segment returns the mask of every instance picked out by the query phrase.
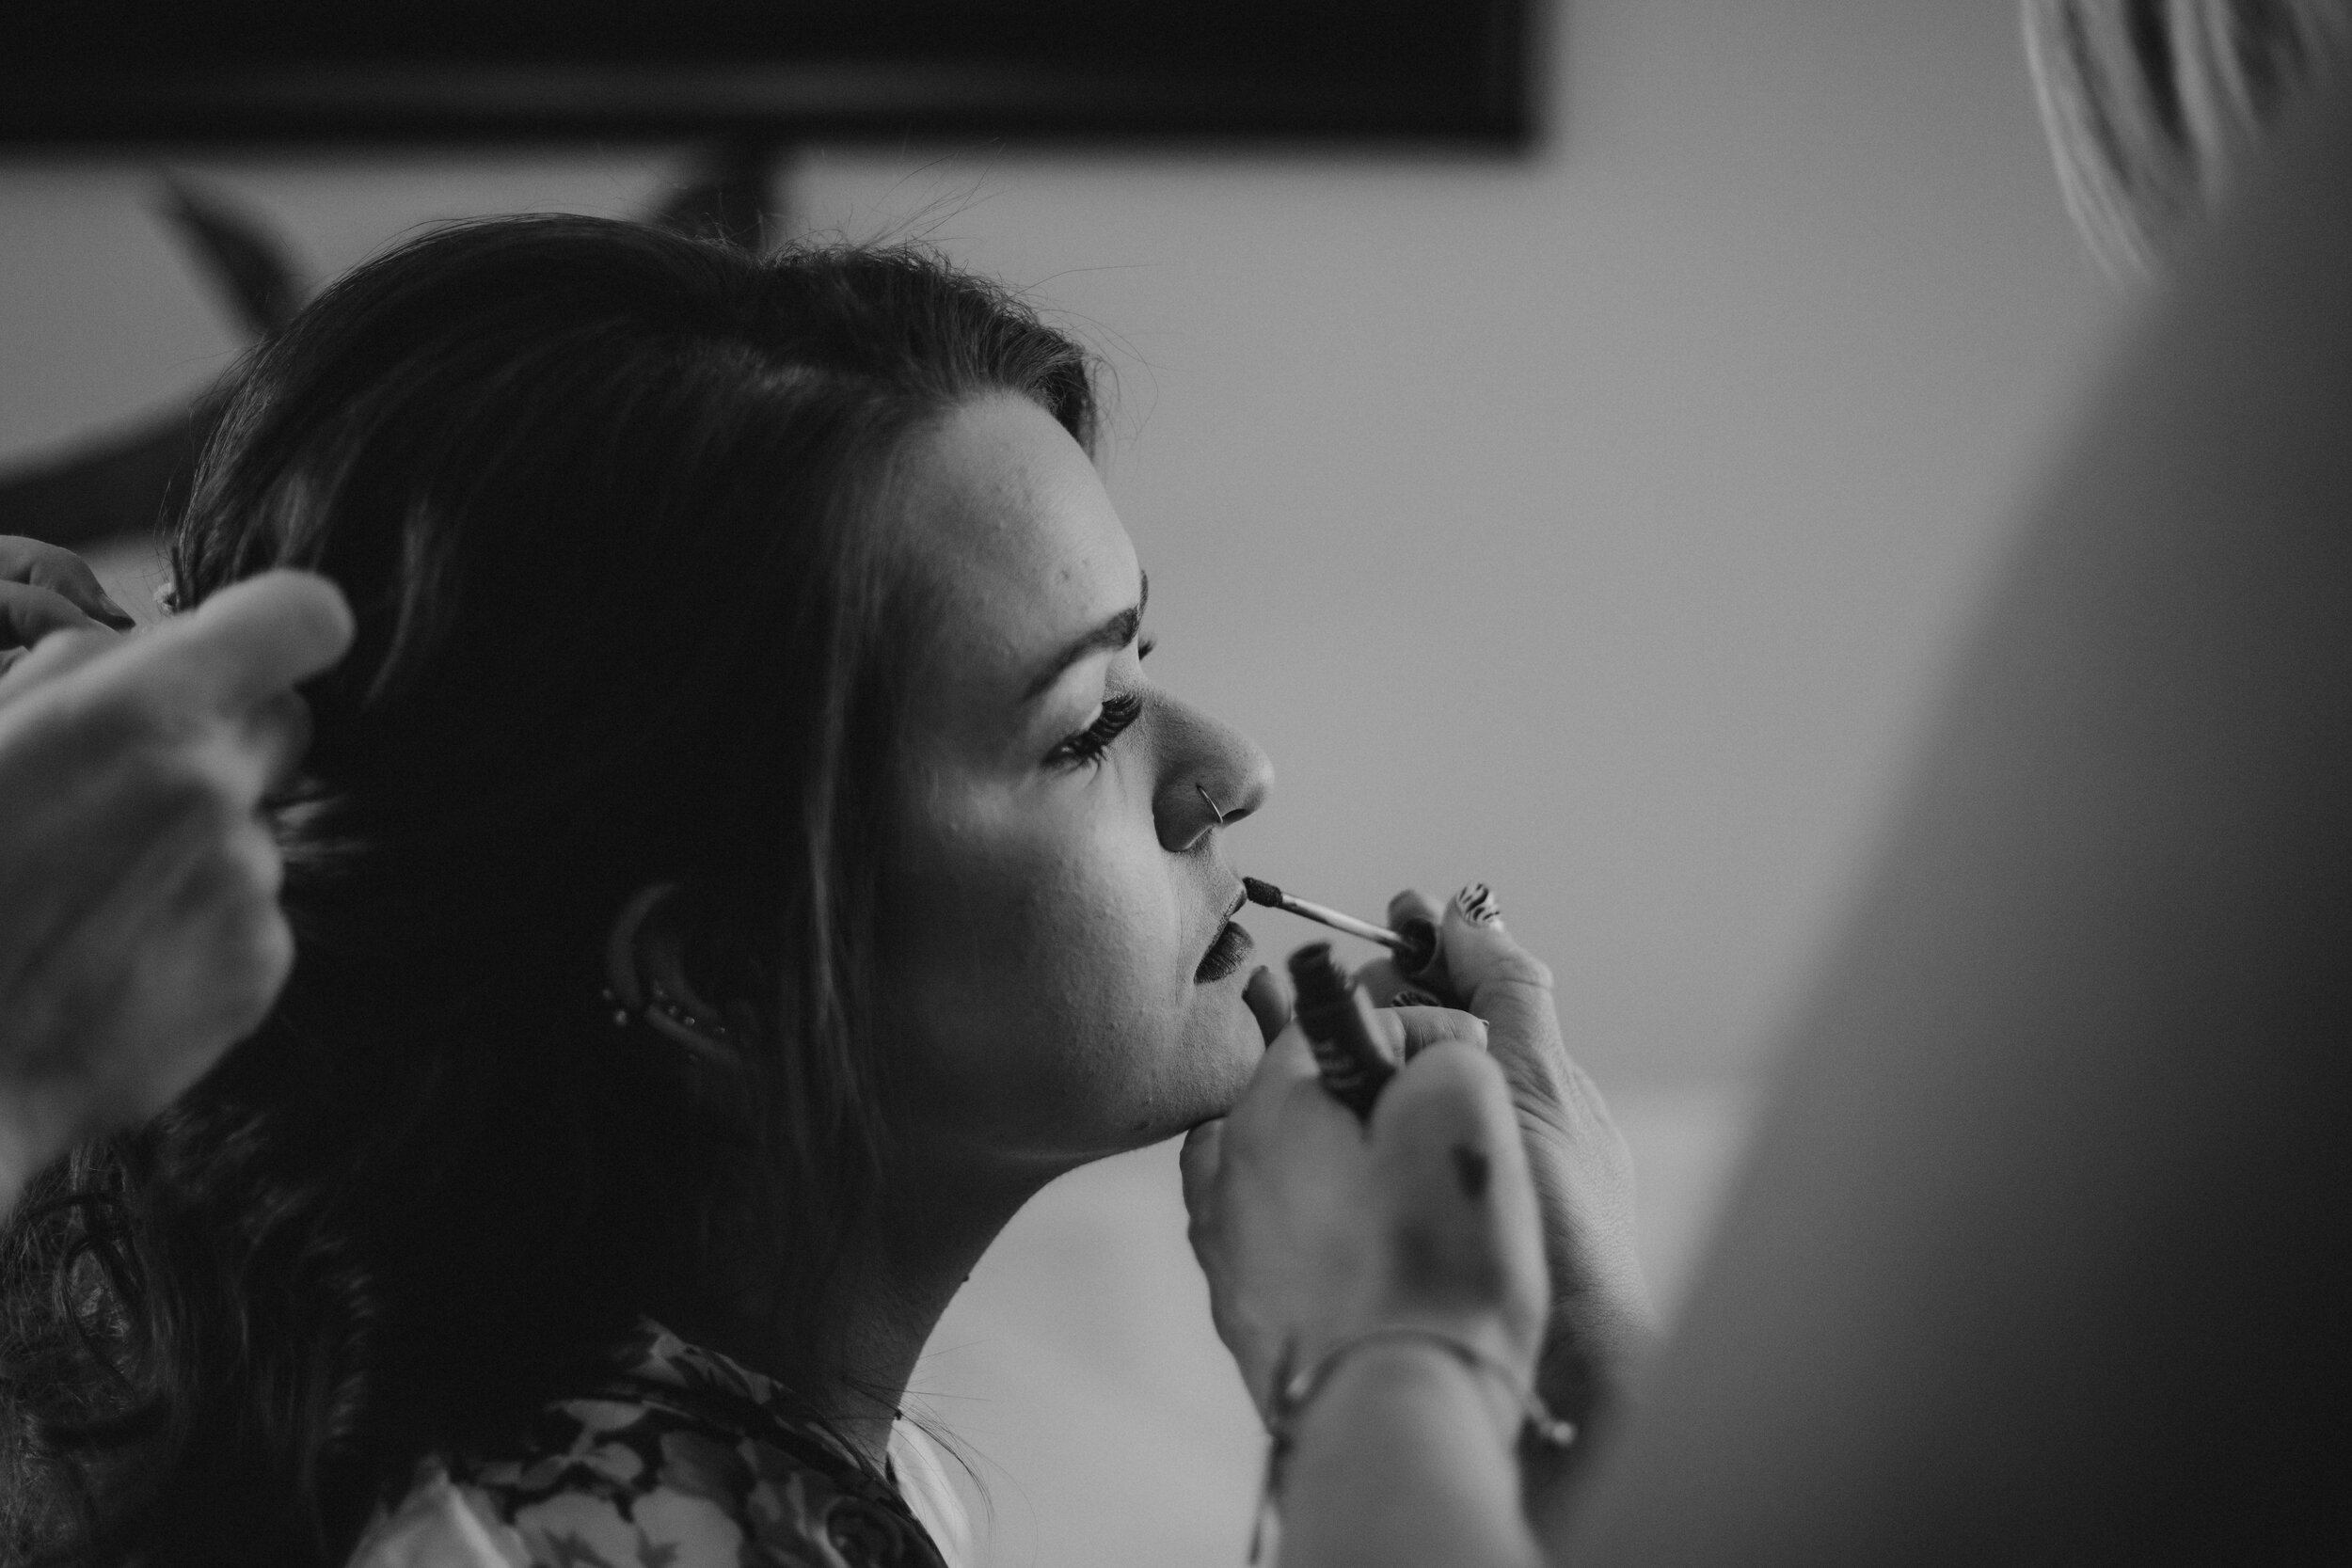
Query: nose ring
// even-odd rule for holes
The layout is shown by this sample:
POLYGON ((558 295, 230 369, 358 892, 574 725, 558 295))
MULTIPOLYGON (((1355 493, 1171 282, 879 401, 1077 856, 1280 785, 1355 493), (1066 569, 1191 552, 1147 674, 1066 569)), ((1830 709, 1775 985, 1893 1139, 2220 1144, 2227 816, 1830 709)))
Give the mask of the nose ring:
POLYGON ((1216 819, 1216 826, 1221 829, 1225 825, 1226 814, 1201 784, 1196 781, 1196 789, 1208 805, 1216 819))

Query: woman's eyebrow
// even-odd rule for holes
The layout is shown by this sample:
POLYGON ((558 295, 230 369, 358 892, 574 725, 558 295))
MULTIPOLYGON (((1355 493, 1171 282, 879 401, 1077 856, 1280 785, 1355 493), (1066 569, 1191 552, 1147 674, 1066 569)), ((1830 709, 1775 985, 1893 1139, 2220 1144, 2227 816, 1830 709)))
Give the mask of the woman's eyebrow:
POLYGON ((1022 697, 1024 704, 1034 700, 1050 688, 1068 668, 1096 651, 1117 651, 1130 645, 1137 636, 1149 595, 1149 572, 1141 573, 1137 603, 1114 614, 1061 650, 1032 682, 1022 697))

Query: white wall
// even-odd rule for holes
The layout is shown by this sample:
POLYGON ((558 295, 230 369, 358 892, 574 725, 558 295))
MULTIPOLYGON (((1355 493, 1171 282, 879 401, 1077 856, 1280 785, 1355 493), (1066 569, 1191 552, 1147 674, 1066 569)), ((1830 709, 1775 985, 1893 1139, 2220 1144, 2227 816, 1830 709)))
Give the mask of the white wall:
MULTIPOLYGON (((1855 875, 1903 755, 1903 736, 2004 537, 2003 518, 2122 303, 2079 256, 2047 168, 2007 0, 1590 0, 1558 28, 1555 132, 1531 161, 1071 157, 936 149, 815 150, 792 181, 803 217, 858 238, 914 231, 1065 312, 1110 356, 1120 388, 1109 474, 1154 579, 1155 672, 1251 729, 1281 769, 1274 808, 1236 833, 1244 868, 1369 914, 1395 886, 1495 882, 1512 924, 1559 970, 1570 1037, 1629 1113, 1655 1268, 1678 1281, 1739 1127, 1738 1106, 1855 875)), ((995 1463, 1002 1561, 1233 1561, 1255 1464, 1247 1414, 1206 1334, 1162 1151, 1057 1186, 984 1266, 925 1371, 935 1410, 995 1463)), ((139 169, 23 160, 0 166, 0 459, 197 385, 232 343, 142 210, 139 169)), ((317 266, 336 270, 422 218, 537 205, 635 213, 674 164, 654 151, 326 165, 212 159, 189 164, 287 221, 317 266)), ((1307 933, 1271 915, 1255 927, 1277 951, 1307 933)))

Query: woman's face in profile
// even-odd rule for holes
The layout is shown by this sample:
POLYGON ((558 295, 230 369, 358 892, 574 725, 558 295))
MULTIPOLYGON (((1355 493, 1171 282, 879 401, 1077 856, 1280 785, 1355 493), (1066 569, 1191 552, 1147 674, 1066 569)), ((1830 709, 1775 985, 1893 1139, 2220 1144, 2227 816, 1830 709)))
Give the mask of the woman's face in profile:
POLYGON ((1026 400, 1006 395, 968 404, 914 438, 896 475, 894 499, 940 605, 909 701, 898 848, 883 885, 883 983, 912 1047, 899 1118, 914 1146, 961 1163, 1061 1165, 1161 1139, 1228 1108, 1262 1053, 1258 1030, 1242 999, 1248 939, 1229 922, 1243 895, 1211 801, 1230 819, 1259 805, 1271 780, 1268 761, 1248 739, 1148 683, 1142 672, 1144 583, 1136 552, 1086 452, 1049 415, 1026 400))

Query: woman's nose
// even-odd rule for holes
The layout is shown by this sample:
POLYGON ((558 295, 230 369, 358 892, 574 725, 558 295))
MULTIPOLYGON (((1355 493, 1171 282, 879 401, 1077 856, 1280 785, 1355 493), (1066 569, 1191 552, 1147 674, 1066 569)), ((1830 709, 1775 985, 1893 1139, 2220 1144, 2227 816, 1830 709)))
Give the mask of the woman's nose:
POLYGON ((1173 853, 1197 847, 1215 829, 1229 826, 1263 806, 1273 785, 1273 765, 1264 752, 1239 731, 1172 700, 1163 709, 1171 743, 1163 777, 1155 796, 1155 815, 1161 844, 1173 853))

